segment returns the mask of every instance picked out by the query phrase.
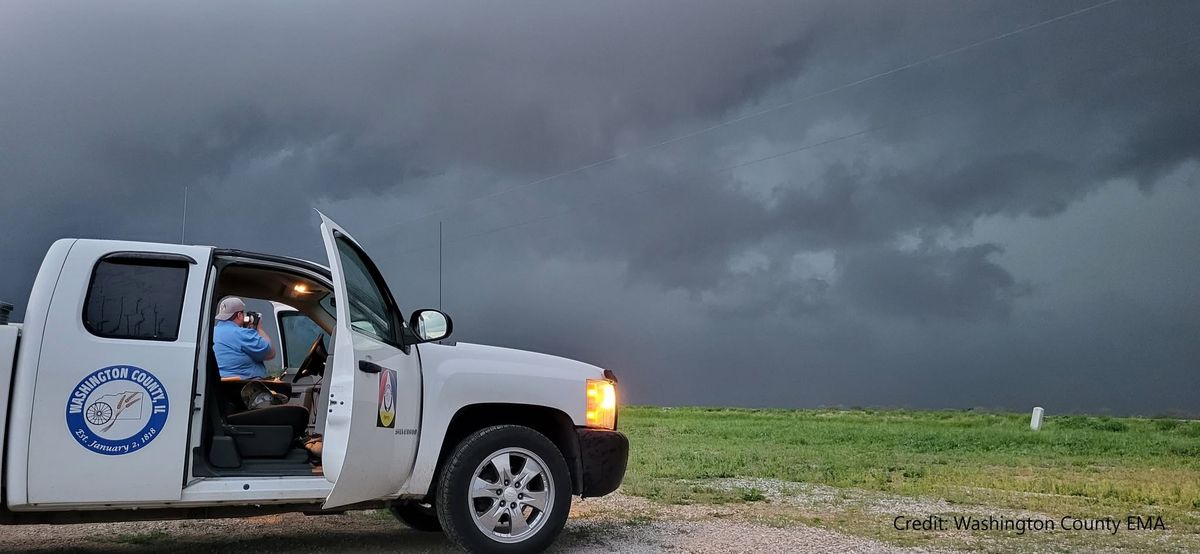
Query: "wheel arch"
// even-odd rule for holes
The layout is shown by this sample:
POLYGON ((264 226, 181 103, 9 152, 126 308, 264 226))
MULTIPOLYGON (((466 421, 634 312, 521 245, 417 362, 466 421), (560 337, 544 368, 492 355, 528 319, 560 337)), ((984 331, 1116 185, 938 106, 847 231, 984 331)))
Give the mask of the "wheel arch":
POLYGON ((445 463, 453 451, 466 437, 484 428, 500 425, 518 425, 530 428, 544 435, 560 450, 569 467, 573 496, 581 493, 583 484, 579 442, 572 419, 564 412, 553 407, 513 403, 478 403, 461 407, 451 419, 446 431, 437 460, 436 468, 427 493, 428 497, 433 497, 445 463))

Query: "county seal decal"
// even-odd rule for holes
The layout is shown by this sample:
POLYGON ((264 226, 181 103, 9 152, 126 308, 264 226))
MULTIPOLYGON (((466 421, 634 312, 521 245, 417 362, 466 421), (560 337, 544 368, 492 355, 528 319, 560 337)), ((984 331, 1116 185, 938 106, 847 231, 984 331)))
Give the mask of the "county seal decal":
POLYGON ((397 378, 395 370, 385 369, 379 373, 379 388, 378 411, 377 427, 388 428, 394 428, 396 414, 397 378))
POLYGON ((134 366, 110 366, 95 371, 86 376, 71 392, 66 405, 66 421, 68 429, 77 442, 87 450, 105 455, 123 455, 138 451, 154 440, 162 431, 169 414, 168 396, 164 386, 150 371, 134 366))

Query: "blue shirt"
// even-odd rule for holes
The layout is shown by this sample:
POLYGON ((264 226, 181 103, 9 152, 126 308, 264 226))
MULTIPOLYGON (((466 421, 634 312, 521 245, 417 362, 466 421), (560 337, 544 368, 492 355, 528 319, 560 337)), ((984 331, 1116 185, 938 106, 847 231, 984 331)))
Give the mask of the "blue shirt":
POLYGON ((263 361, 270 351, 270 344, 253 329, 244 328, 231 321, 225 320, 218 320, 213 333, 214 351, 221 377, 235 377, 246 380, 267 377, 267 371, 263 361))

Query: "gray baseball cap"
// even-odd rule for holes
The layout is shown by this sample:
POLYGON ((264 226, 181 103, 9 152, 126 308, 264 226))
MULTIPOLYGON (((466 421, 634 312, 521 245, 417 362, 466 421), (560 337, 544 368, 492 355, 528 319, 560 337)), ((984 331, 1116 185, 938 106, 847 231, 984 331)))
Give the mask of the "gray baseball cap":
POLYGON ((220 301, 216 318, 218 320, 228 320, 232 318, 234 314, 240 311, 245 312, 245 304, 243 300, 237 297, 231 296, 227 296, 220 301))

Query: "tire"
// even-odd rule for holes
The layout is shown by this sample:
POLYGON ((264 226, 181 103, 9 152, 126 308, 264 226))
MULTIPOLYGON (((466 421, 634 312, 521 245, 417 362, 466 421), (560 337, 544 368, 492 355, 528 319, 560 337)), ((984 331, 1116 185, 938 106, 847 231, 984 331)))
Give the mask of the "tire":
POLYGON ((543 435, 527 427, 512 425, 487 427, 469 436, 456 446, 440 475, 435 504, 439 520, 448 537, 462 548, 470 552, 528 553, 541 552, 552 544, 561 531, 569 513, 572 493, 569 469, 559 449, 543 435), (499 471, 504 464, 509 466, 506 474, 499 471))
POLYGON ((423 532, 441 532, 442 528, 438 519, 436 510, 432 505, 415 502, 394 502, 389 505, 388 509, 395 518, 412 529, 423 532))

